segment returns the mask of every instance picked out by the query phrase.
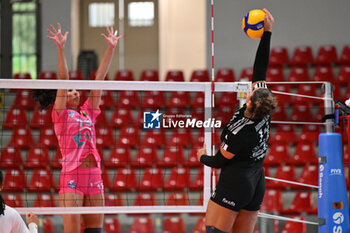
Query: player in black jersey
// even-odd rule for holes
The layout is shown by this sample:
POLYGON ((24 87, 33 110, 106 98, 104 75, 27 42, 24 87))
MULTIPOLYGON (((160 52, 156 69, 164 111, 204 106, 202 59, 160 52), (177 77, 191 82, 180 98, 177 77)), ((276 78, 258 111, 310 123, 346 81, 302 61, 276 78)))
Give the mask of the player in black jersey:
POLYGON ((209 201, 206 214, 206 233, 223 233, 232 231, 234 233, 251 233, 253 232, 259 210, 265 193, 265 178, 262 164, 268 147, 271 113, 276 106, 276 99, 265 84, 266 76, 269 60, 271 32, 274 23, 274 19, 270 12, 263 8, 266 14, 264 22, 264 33, 260 41, 255 60, 252 81, 252 91, 248 96, 245 105, 236 112, 224 129, 221 136, 222 144, 215 156, 207 156, 205 146, 197 152, 198 158, 205 165, 215 168, 221 168, 221 174, 215 191, 209 201))

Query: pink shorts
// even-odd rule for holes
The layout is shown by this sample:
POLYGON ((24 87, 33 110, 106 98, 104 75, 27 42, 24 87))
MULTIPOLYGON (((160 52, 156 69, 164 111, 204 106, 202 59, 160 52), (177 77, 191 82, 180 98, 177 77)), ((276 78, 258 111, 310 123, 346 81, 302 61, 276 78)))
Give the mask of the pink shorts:
POLYGON ((68 172, 61 172, 60 181, 60 194, 65 193, 76 193, 80 194, 84 196, 88 196, 100 194, 104 194, 104 188, 100 168, 96 167, 90 168, 78 168, 72 171, 68 172))

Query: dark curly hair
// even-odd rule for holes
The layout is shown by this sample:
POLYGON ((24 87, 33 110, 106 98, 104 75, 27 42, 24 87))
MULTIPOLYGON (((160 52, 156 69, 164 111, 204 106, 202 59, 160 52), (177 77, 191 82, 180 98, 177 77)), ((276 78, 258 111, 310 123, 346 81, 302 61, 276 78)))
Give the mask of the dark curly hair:
MULTIPOLYGON (((5 203, 0 193, 0 215, 4 215, 5 207, 5 203)), ((1 170, 0 172, 0 185, 4 184, 3 183, 3 174, 1 170)))
POLYGON ((36 90, 32 90, 32 96, 34 100, 40 104, 41 108, 41 110, 45 109, 54 104, 56 98, 57 90, 47 89, 34 89, 36 90))
POLYGON ((276 99, 270 90, 266 88, 262 88, 257 90, 253 93, 253 94, 251 98, 252 106, 251 108, 247 109, 251 115, 253 120, 258 120, 263 118, 266 116, 271 114, 273 109, 275 109, 276 105, 277 105, 277 101, 276 99))

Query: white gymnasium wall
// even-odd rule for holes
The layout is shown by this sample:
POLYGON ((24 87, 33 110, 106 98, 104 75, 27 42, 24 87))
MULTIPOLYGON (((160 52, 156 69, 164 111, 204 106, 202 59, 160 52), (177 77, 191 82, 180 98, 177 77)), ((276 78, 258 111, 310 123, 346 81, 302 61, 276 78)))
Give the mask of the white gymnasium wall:
MULTIPOLYGON (((261 8, 268 8, 275 18, 275 26, 273 30, 272 42, 272 46, 287 46, 290 58, 294 48, 300 45, 311 45, 315 56, 320 45, 332 44, 336 45, 339 55, 343 46, 350 43, 350 17, 348 17, 350 6, 350 0, 214 0, 215 34, 215 65, 216 69, 222 67, 230 67, 235 69, 236 77, 240 75, 241 69, 253 65, 254 57, 259 40, 250 39, 244 33, 241 28, 241 21, 246 12, 251 9, 261 8)), ((211 31, 209 22, 207 20, 207 68, 211 67, 211 52, 210 47, 211 31)), ((210 16, 210 0, 207 0, 207 15, 210 16)))
POLYGON ((62 32, 69 31, 68 40, 66 44, 65 49, 67 60, 68 68, 71 69, 72 65, 72 59, 71 38, 72 34, 71 29, 71 24, 72 20, 76 20, 71 15, 71 2, 76 0, 41 0, 42 14, 41 30, 42 44, 42 71, 57 71, 57 55, 56 46, 54 42, 46 38, 48 34, 46 30, 50 24, 54 25, 56 28, 58 21, 62 27, 62 32))

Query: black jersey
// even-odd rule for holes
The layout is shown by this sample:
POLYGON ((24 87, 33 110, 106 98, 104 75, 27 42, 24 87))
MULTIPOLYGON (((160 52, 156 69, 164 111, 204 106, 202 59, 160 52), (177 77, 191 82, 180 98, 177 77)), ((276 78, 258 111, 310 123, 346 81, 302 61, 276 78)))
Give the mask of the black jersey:
POLYGON ((233 116, 222 132, 221 137, 222 144, 221 147, 225 150, 235 155, 227 165, 227 167, 255 167, 257 168, 262 166, 263 159, 265 158, 268 147, 269 134, 270 126, 271 116, 269 115, 260 120, 252 120, 243 116, 246 109, 246 105, 245 105, 237 111, 233 116))

